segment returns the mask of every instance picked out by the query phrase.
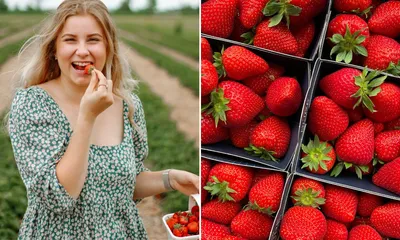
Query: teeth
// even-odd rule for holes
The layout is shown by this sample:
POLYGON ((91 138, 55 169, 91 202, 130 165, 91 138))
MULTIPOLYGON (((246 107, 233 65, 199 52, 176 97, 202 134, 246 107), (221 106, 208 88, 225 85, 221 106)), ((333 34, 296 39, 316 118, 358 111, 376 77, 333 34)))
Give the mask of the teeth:
POLYGON ((85 66, 91 64, 87 62, 86 63, 78 62, 77 62, 73 62, 73 64, 80 66, 85 66))

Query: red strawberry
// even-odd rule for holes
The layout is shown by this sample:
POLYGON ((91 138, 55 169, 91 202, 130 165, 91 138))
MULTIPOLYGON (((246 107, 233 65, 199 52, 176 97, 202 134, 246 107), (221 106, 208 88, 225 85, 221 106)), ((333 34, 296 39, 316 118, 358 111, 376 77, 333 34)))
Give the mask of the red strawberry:
POLYGON ((336 161, 336 155, 335 151, 333 147, 330 143, 326 142, 320 142, 318 137, 319 136, 315 135, 314 141, 310 139, 309 143, 307 145, 302 145, 302 156, 301 161, 305 164, 303 164, 302 168, 307 168, 307 170, 313 173, 320 174, 324 174, 330 171, 333 167, 336 161))
POLYGON ((392 83, 383 83, 380 87, 380 93, 375 96, 371 97, 371 101, 373 102, 375 111, 373 113, 367 109, 363 109, 366 116, 376 122, 386 122, 394 120, 400 117, 400 87, 392 83))
POLYGON ((221 53, 217 53, 214 55, 215 61, 214 65, 217 69, 220 75, 227 76, 235 80, 242 80, 254 76, 260 75, 266 73, 269 67, 266 61, 262 58, 251 51, 243 47, 234 45, 227 48, 226 50, 222 49, 221 53))
POLYGON ((230 164, 222 163, 218 163, 210 170, 208 182, 205 188, 207 190, 213 195, 217 195, 220 201, 233 201, 237 202, 243 199, 246 195, 249 190, 252 181, 253 173, 252 169, 245 167, 230 164))
POLYGON ((248 78, 244 80, 243 79, 243 84, 247 86, 251 89, 257 94, 261 96, 265 96, 268 89, 272 82, 274 81, 284 74, 285 70, 283 67, 275 64, 271 63, 268 70, 265 74, 253 77, 248 78))
POLYGON ((204 189, 203 188, 206 184, 208 180, 209 170, 210 172, 211 166, 211 162, 208 160, 204 158, 201 158, 201 202, 204 203, 207 197, 207 191, 204 189))
POLYGON ((211 62, 213 62, 213 52, 211 47, 207 39, 202 37, 201 40, 201 60, 207 60, 211 62))
POLYGON ((283 157, 286 153, 289 146, 291 135, 291 131, 289 125, 286 120, 273 116, 271 116, 260 123, 253 131, 250 137, 250 147, 244 149, 254 155, 262 158, 267 160, 271 160, 275 161, 279 158, 283 157))
POLYGON ((252 186, 251 184, 252 188, 254 185, 265 177, 269 175, 271 172, 270 170, 264 169, 257 169, 255 173, 252 181, 252 186))
POLYGON ((359 106, 353 109, 345 109, 349 117, 350 122, 355 122, 359 121, 364 118, 364 115, 363 110, 361 106, 359 106))
POLYGON ((351 223, 350 227, 352 228, 359 225, 367 225, 372 226, 372 224, 369 218, 363 217, 359 217, 358 215, 352 223, 351 223))
POLYGON ((298 206, 294 206, 287 211, 284 215, 282 221, 280 229, 280 235, 283 240, 313 239, 323 239, 327 231, 327 223, 325 217, 322 212, 314 208, 310 207, 298 206))
POLYGON ((300 85, 296 79, 288 77, 281 77, 272 82, 269 88, 268 87, 266 98, 265 98, 267 106, 273 114, 284 117, 289 116, 297 112, 302 102, 302 90, 300 85))
POLYGON ((272 112, 267 108, 269 107, 265 107, 259 114, 257 118, 258 120, 262 121, 271 116, 272 116, 272 112))
POLYGON ((215 122, 213 118, 210 114, 202 113, 201 126, 201 143, 204 144, 211 144, 219 142, 225 140, 229 138, 229 131, 228 129, 223 127, 221 124, 216 127, 215 122))
POLYGON ((360 75, 360 70, 349 68, 344 68, 324 77, 320 82, 320 87, 324 93, 336 103, 346 109, 351 109, 358 106, 362 103, 366 107, 372 112, 374 106, 369 97, 376 96, 379 92, 379 87, 387 77, 384 76, 374 79, 380 73, 376 72, 368 73, 366 67, 360 75))
POLYGON ((333 3, 334 4, 334 8, 339 12, 352 12, 357 11, 361 13, 362 12, 368 9, 372 4, 372 0, 334 0, 333 3))
POLYGON ((341 223, 334 220, 328 219, 327 222, 327 232, 324 238, 322 239, 327 240, 347 240, 348 235, 348 231, 345 225, 341 223))
POLYGON ((326 193, 325 196, 326 201, 324 205, 322 205, 322 210, 326 216, 342 223, 347 223, 352 222, 355 218, 358 203, 358 199, 357 194, 355 191, 332 185, 326 185, 325 188, 326 193))
POLYGON ((254 46, 288 54, 294 54, 299 50, 298 44, 295 38, 286 26, 282 23, 274 27, 269 27, 270 20, 266 19, 257 26, 255 34, 253 41, 254 46))
POLYGON ((374 121, 373 125, 374 123, 374 134, 375 136, 382 132, 384 129, 384 124, 382 123, 375 123, 374 121))
POLYGON ((89 64, 90 65, 86 65, 84 69, 84 74, 91 75, 91 72, 95 69, 93 65, 89 64))
POLYGON ((381 133, 376 136, 375 141, 375 149, 376 157, 380 160, 384 162, 389 162, 400 156, 400 130, 395 130, 391 131, 386 131, 381 133))
POLYGON ((259 240, 268 238, 273 224, 273 219, 267 215, 253 210, 243 210, 231 221, 231 229, 233 233, 244 238, 251 240, 259 240))
POLYGON ((378 232, 373 228, 371 226, 365 225, 359 225, 355 227, 350 231, 348 240, 361 240, 359 239, 366 240, 381 240, 382 238, 378 232))
POLYGON ((369 56, 365 58, 364 65, 369 68, 381 70, 385 70, 389 67, 390 63, 396 64, 400 59, 400 44, 395 40, 388 37, 382 36, 380 35, 370 36, 370 41, 366 48, 369 56))
POLYGON ((263 17, 263 12, 262 12, 266 4, 269 0, 248 0, 242 2, 241 7, 239 11, 239 18, 244 27, 250 29, 256 25, 263 17))
POLYGON ((374 195, 366 193, 360 193, 359 196, 359 200, 357 210, 357 214, 362 217, 369 217, 374 209, 382 205, 383 205, 383 200, 381 197, 374 195))
POLYGON ((202 32, 211 35, 219 37, 226 38, 230 35, 233 29, 234 19, 236 11, 237 0, 209 0, 201 5, 201 28, 202 32))
POLYGON ((390 2, 383 3, 377 7, 370 19, 369 18, 368 24, 370 31, 376 34, 380 34, 388 37, 395 38, 400 35, 400 24, 399 26, 400 18, 400 1, 388 1, 390 2))
POLYGON ((324 187, 321 183, 311 179, 300 177, 293 182, 290 194, 292 199, 292 201, 295 205, 306 206, 310 206, 316 208, 325 203, 325 191, 324 187))
POLYGON ((264 103, 263 99, 252 91, 247 87, 237 82, 231 81, 224 81, 219 84, 217 89, 211 93, 211 103, 206 113, 212 113, 215 120, 215 124, 218 124, 220 120, 224 122, 224 127, 240 127, 245 125, 249 123, 264 107, 264 103))
POLYGON ((230 202, 221 202, 216 199, 215 199, 203 205, 201 215, 203 219, 207 219, 220 224, 229 225, 234 217, 239 213, 242 207, 240 203, 234 202, 228 201, 230 202))
MULTIPOLYGON (((242 35, 250 31, 249 30, 249 29, 243 26, 239 19, 239 17, 235 17, 234 23, 234 27, 232 33, 230 37, 230 39, 240 42, 245 42, 246 40, 242 35)), ((239 2, 241 2, 240 0, 239 2)))
POLYGON ((258 124, 256 121, 252 120, 251 122, 241 127, 235 128, 231 128, 229 129, 230 135, 230 139, 233 145, 239 148, 244 148, 249 146, 250 140, 250 136, 252 132, 258 124))
POLYGON ((389 122, 385 123, 385 130, 400 130, 400 118, 393 120, 389 122))
POLYGON ((247 239, 237 236, 236 236, 230 235, 232 236, 227 236, 221 239, 224 240, 247 240, 247 239))
POLYGON ((201 96, 205 96, 209 94, 217 87, 218 83, 218 75, 217 71, 211 62, 207 60, 202 60, 201 63, 201 96))
POLYGON ((376 230, 384 236, 397 239, 400 238, 400 217, 399 219, 400 213, 400 202, 392 202, 379 207, 374 210, 371 215, 371 221, 376 230))
POLYGON ((308 49, 311 44, 315 34, 315 25, 313 21, 310 21, 309 23, 303 26, 296 27, 292 29, 292 33, 296 40, 297 40, 298 46, 298 50, 294 55, 301 57, 304 57, 308 49))
POLYGON ((249 208, 270 214, 277 211, 279 207, 282 196, 283 190, 285 183, 285 179, 282 173, 278 172, 274 172, 269 174, 262 179, 251 188, 249 194, 249 208))
POLYGON ((366 119, 358 122, 349 127, 337 140, 335 146, 336 154, 342 161, 355 164, 356 165, 366 165, 372 161, 374 154, 374 131, 373 124, 370 120, 366 119))
POLYGON ((345 63, 350 63, 353 58, 353 54, 367 56, 368 54, 365 48, 368 43, 370 34, 368 29, 368 25, 363 19, 356 15, 350 14, 339 14, 329 23, 328 27, 327 36, 330 40, 330 45, 334 46, 332 49, 330 54, 331 56, 336 52, 336 61, 340 62, 344 60, 345 63))
POLYGON ((400 157, 386 164, 378 170, 378 172, 374 175, 372 179, 374 184, 385 189, 400 195, 400 173, 399 175, 400 169, 400 157))
POLYGON ((207 219, 202 219, 201 222, 201 239, 210 240, 216 240, 218 236, 219 237, 218 239, 231 234, 229 228, 226 226, 206 220, 207 219))
POLYGON ((318 135, 320 139, 324 141, 328 141, 333 140, 340 136, 347 128, 349 124, 349 119, 347 113, 339 106, 335 102, 328 98, 324 96, 319 96, 313 99, 311 106, 308 119, 308 123, 309 129, 314 135, 318 135))

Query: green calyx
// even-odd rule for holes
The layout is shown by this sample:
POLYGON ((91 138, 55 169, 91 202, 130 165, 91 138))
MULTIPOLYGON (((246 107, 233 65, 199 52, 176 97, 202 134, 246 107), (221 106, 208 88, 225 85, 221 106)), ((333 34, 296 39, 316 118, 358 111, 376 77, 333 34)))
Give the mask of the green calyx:
POLYGON ((247 44, 252 45, 254 41, 254 35, 255 37, 254 29, 253 31, 247 32, 241 35, 241 37, 245 39, 243 42, 247 44))
POLYGON ((249 147, 243 149, 247 152, 247 153, 253 156, 259 157, 266 160, 270 160, 276 162, 280 161, 272 155, 276 154, 276 152, 267 150, 265 148, 261 147, 257 147, 252 144, 250 144, 249 147))
POLYGON ((210 103, 203 105, 201 110, 202 112, 206 112, 206 114, 212 114, 212 115, 215 120, 215 127, 218 127, 218 124, 220 120, 226 123, 226 116, 225 112, 231 109, 226 105, 230 102, 230 100, 224 97, 224 92, 222 88, 218 88, 214 90, 213 90, 210 95, 211 99, 210 98, 210 103))
POLYGON ((254 202, 250 202, 246 205, 244 206, 244 210, 255 210, 261 213, 266 214, 270 216, 274 216, 272 215, 275 214, 275 211, 272 210, 272 207, 270 207, 264 208, 259 206, 255 200, 254 202))
POLYGON ((319 167, 326 171, 328 171, 325 161, 329 161, 332 160, 328 155, 332 150, 332 146, 328 146, 327 142, 320 142, 319 137, 315 134, 314 141, 310 139, 310 140, 307 145, 302 144, 302 148, 303 152, 307 155, 300 160, 304 163, 302 167, 303 168, 310 168, 310 170, 314 171, 318 171, 319 167))
POLYGON ((204 186, 204 189, 211 193, 211 198, 215 197, 213 196, 218 196, 219 201, 223 202, 228 201, 234 201, 230 194, 232 193, 236 193, 236 191, 230 188, 229 187, 229 183, 225 181, 221 182, 220 182, 216 176, 212 176, 212 180, 213 178, 214 182, 208 182, 206 186, 204 186))
POLYGON ((222 60, 222 56, 224 52, 224 47, 222 47, 221 52, 215 52, 213 56, 214 60, 214 62, 213 64, 216 69, 218 73, 219 78, 224 77, 226 76, 226 72, 224 67, 223 64, 222 60))
POLYGON ((356 103, 353 107, 354 110, 358 105, 362 104, 361 103, 371 112, 376 112, 376 110, 374 110, 374 106, 375 106, 370 98, 371 97, 377 96, 378 94, 381 90, 380 86, 385 80, 387 76, 383 76, 376 78, 380 73, 376 71, 373 71, 369 73, 365 67, 361 75, 355 77, 355 83, 359 88, 359 90, 354 94, 350 96, 358 99, 356 103))
POLYGON ((390 62, 390 63, 387 69, 385 70, 386 72, 396 76, 400 76, 400 60, 399 60, 396 65, 394 62, 390 62))
POLYGON ((350 63, 353 58, 353 54, 366 56, 367 58, 368 54, 366 48, 360 44, 365 41, 366 37, 360 34, 361 30, 351 33, 347 24, 346 26, 346 31, 344 36, 338 34, 334 34, 329 40, 336 45, 331 49, 330 55, 332 59, 332 54, 336 54, 336 62, 340 62, 344 61, 346 63, 350 63))
POLYGON ((294 5, 290 4, 290 0, 270 0, 266 5, 263 10, 263 14, 266 16, 273 16, 270 20, 269 27, 273 27, 277 25, 282 21, 283 17, 285 17, 287 27, 289 28, 290 22, 290 16, 298 16, 301 12, 301 8, 294 5))
POLYGON ((310 206, 314 208, 319 208, 319 206, 325 204, 325 199, 323 198, 317 198, 320 193, 320 191, 315 191, 315 190, 311 188, 306 188, 308 189, 302 189, 296 190, 295 195, 291 196, 295 201, 295 206, 310 206))
POLYGON ((365 17, 367 19, 371 14, 372 16, 371 8, 372 10, 373 6, 371 6, 362 11, 358 8, 357 10, 353 10, 349 13, 354 13, 360 16, 361 17, 365 17))
POLYGON ((362 179, 363 174, 362 176, 363 171, 365 173, 367 173, 369 169, 370 168, 366 165, 357 165, 352 163, 340 161, 333 169, 330 175, 331 176, 335 177, 339 176, 343 169, 343 168, 348 169, 351 167, 354 167, 356 173, 358 178, 361 179, 362 179))

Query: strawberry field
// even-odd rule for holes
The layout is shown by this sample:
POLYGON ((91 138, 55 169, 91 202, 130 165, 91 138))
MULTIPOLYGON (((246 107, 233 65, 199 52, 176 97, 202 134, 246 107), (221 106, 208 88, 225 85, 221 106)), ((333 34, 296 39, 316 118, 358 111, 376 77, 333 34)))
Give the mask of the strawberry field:
POLYGON ((400 1, 349 1, 345 0, 285 1, 255 1, 209 0, 202 3, 201 75, 202 117, 201 127, 202 179, 202 239, 212 239, 217 236, 221 239, 282 239, 286 240, 305 239, 400 239, 400 178, 398 174, 400 165, 400 79, 399 75, 400 53, 400 1))

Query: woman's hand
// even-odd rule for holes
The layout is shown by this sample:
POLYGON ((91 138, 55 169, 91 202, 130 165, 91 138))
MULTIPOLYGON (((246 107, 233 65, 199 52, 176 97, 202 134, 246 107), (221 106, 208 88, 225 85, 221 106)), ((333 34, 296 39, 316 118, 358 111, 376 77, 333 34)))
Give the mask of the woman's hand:
POLYGON ((86 118, 93 120, 101 113, 109 107, 114 103, 114 98, 112 88, 113 90, 113 84, 112 80, 107 80, 101 71, 94 69, 91 74, 91 80, 86 90, 86 91, 81 100, 80 106, 80 110, 79 114, 86 118))
POLYGON ((170 183, 172 188, 188 196, 192 194, 194 194, 199 193, 199 180, 200 182, 199 176, 189 172, 173 169, 171 169, 169 173, 169 177, 170 183))

